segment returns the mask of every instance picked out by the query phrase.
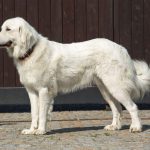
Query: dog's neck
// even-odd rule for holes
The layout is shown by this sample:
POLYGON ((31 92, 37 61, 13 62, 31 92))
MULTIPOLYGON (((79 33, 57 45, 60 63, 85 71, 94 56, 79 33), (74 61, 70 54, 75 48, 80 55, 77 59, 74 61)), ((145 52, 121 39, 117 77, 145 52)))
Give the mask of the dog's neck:
POLYGON ((18 60, 22 61, 29 57, 33 52, 35 47, 37 44, 36 42, 30 49, 28 49, 26 53, 22 56, 18 57, 18 60))

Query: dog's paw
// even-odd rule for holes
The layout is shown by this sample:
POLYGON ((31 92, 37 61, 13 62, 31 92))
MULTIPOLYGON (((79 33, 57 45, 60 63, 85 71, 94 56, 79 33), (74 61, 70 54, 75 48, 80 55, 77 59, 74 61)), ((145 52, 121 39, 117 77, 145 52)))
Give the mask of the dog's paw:
POLYGON ((142 132, 142 125, 139 123, 134 124, 136 123, 132 124, 131 125, 129 131, 129 132, 133 133, 138 132, 142 132))
POLYGON ((142 127, 130 127, 129 132, 134 133, 138 132, 142 132, 142 127))
POLYGON ((26 129, 22 130, 21 134, 35 134, 36 130, 34 129, 26 129))
POLYGON ((36 135, 42 135, 46 134, 46 131, 45 130, 37 129, 35 132, 36 135))
POLYGON ((45 130, 35 129, 26 129, 22 130, 21 134, 29 134, 32 135, 30 134, 37 135, 42 135, 46 134, 46 131, 45 130))
POLYGON ((116 125, 110 124, 112 125, 108 125, 103 128, 106 130, 111 130, 109 131, 120 130, 121 129, 121 125, 116 125))

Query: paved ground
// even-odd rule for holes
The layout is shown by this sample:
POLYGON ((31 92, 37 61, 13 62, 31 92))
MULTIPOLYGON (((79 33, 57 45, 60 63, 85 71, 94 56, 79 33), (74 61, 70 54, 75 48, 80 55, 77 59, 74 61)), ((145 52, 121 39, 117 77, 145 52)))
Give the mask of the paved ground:
POLYGON ((111 111, 89 111, 57 112, 53 112, 52 121, 48 123, 48 127, 49 131, 47 135, 33 136, 35 135, 20 135, 21 130, 30 126, 30 113, 0 113, 0 150, 150 150, 150 110, 145 111, 140 111, 140 116, 144 125, 144 131, 141 133, 129 133, 128 130, 130 121, 130 117, 126 111, 123 112, 123 117, 122 122, 124 126, 122 130, 118 131, 107 131, 103 130, 104 126, 111 123, 111 111))

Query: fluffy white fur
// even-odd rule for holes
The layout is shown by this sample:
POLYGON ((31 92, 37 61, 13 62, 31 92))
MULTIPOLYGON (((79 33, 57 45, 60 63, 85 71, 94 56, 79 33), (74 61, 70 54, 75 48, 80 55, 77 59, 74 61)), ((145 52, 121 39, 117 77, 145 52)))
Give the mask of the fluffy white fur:
POLYGON ((150 83, 150 70, 148 66, 145 62, 137 61, 132 61, 126 49, 120 45, 106 39, 95 39, 79 43, 65 44, 50 41, 42 36, 22 18, 14 18, 12 19, 6 20, 2 26, 2 30, 0 34, 0 45, 3 46, 11 41, 12 45, 6 46, 9 54, 13 58, 20 76, 20 81, 25 87, 29 95, 31 104, 32 123, 30 129, 26 129, 21 132, 24 134, 42 134, 46 133, 46 121, 48 110, 51 114, 54 97, 60 92, 66 93, 85 88, 90 85, 97 85, 104 98, 109 104, 113 113, 113 119, 112 124, 105 127, 106 130, 115 130, 121 128, 120 117, 122 109, 120 103, 129 111, 132 121, 130 128, 130 132, 140 132, 142 128, 138 114, 138 110, 136 104, 131 100, 141 98, 147 92, 149 91, 150 83), (33 52, 27 59, 21 61, 18 58, 24 55, 35 44, 33 52))

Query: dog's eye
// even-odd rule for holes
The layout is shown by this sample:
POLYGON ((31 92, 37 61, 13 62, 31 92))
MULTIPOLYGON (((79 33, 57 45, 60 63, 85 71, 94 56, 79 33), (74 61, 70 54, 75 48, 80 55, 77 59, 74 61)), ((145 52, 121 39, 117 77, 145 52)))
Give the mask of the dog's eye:
POLYGON ((10 31, 11 29, 10 28, 6 28, 6 31, 10 31))

